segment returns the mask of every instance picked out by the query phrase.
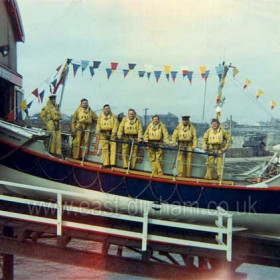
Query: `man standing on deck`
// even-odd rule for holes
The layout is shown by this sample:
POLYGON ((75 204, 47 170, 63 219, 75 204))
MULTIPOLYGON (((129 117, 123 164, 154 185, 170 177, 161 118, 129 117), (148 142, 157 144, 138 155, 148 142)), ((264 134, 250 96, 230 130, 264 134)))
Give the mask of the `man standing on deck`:
POLYGON ((186 167, 186 177, 191 177, 192 169, 192 162, 193 152, 197 146, 197 136, 195 127, 194 127, 190 121, 190 117, 191 116, 187 115, 186 116, 182 116, 182 120, 173 132, 172 139, 173 146, 175 147, 177 146, 177 142, 178 140, 179 147, 178 147, 180 151, 178 153, 178 176, 180 177, 184 177, 185 175, 185 165, 186 167))
POLYGON ((163 150, 162 148, 163 144, 163 139, 168 146, 169 144, 169 135, 167 130, 164 124, 160 122, 160 119, 158 115, 154 115, 152 118, 152 121, 148 126, 144 134, 144 142, 148 143, 147 151, 148 153, 149 159, 152 165, 152 174, 156 174, 161 175, 163 174, 162 168, 163 156, 163 150))
POLYGON ((98 119, 96 129, 96 134, 99 134, 100 136, 102 151, 103 163, 103 167, 115 166, 116 162, 116 150, 117 148, 116 137, 119 124, 117 117, 117 116, 113 115, 111 111, 110 106, 107 104, 103 106, 103 110, 99 118, 98 119))
POLYGON ((218 180, 222 180, 223 155, 230 146, 231 138, 230 134, 221 126, 218 119, 214 118, 211 122, 211 126, 205 133, 203 137, 202 148, 210 154, 207 161, 206 172, 205 179, 213 179, 213 175, 215 166, 215 160, 217 157, 217 176, 218 180))
POLYGON ((40 115, 40 117, 43 123, 46 127, 46 130, 51 133, 50 143, 50 147, 49 152, 55 155, 61 155, 61 126, 60 121, 62 118, 62 116, 58 106, 56 103, 56 97, 55 95, 51 95, 46 105, 42 109, 40 115))
POLYGON ((92 122, 97 122, 98 117, 97 116, 93 110, 88 106, 88 100, 84 98, 83 98, 80 105, 74 113, 72 117, 71 130, 72 128, 72 134, 74 138, 73 141, 73 158, 76 159, 80 159, 85 157, 88 147, 90 141, 92 122))
POLYGON ((135 170, 137 158, 138 145, 134 142, 141 142, 141 139, 143 131, 141 121, 137 118, 136 113, 134 109, 129 109, 128 111, 128 115, 122 119, 121 123, 119 127, 117 137, 123 141, 122 148, 122 152, 123 168, 128 168, 128 164, 130 152, 131 145, 130 142, 133 142, 133 148, 131 158, 131 162, 130 167, 135 170))

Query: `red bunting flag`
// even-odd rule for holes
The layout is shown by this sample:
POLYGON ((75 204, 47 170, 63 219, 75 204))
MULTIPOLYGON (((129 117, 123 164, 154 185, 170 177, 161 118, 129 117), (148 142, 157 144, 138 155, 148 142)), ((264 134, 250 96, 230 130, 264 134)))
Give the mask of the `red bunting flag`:
POLYGON ((38 98, 39 96, 38 88, 36 89, 31 93, 38 98))
POLYGON ((118 63, 116 62, 111 62, 111 67, 112 73, 114 73, 118 66, 118 63))
POLYGON ((270 103, 271 110, 273 110, 275 108, 276 104, 277 103, 273 100, 271 100, 270 103))
POLYGON ((61 65, 57 67, 56 70, 57 72, 61 69, 62 65, 61 65))

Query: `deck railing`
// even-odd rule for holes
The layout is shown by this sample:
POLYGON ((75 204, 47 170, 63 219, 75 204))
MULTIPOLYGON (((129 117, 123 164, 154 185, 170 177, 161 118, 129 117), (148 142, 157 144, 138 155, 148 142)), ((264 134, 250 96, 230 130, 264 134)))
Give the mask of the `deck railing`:
MULTIPOLYGON (((21 220, 52 225, 56 227, 56 232, 57 236, 63 235, 63 228, 69 228, 78 229, 101 233, 128 238, 136 239, 141 241, 141 247, 142 251, 146 251, 148 242, 159 242, 167 244, 196 247, 207 249, 221 250, 226 252, 226 257, 227 261, 232 261, 232 215, 218 206, 215 216, 216 220, 214 225, 200 225, 189 223, 151 217, 149 215, 151 209, 145 209, 141 215, 131 215, 101 210, 92 209, 84 207, 71 206, 64 204, 64 198, 73 197, 73 200, 78 199, 89 199, 89 195, 81 193, 60 190, 27 185, 4 181, 0 181, 0 185, 4 185, 10 190, 20 189, 26 192, 35 192, 39 195, 52 195, 56 198, 56 202, 51 202, 39 200, 17 197, 7 194, 0 194, 0 200, 15 203, 23 204, 28 206, 43 207, 56 210, 56 218, 22 213, 10 211, 0 210, 0 216, 21 220), (63 217, 64 211, 108 218, 116 220, 135 222, 142 224, 142 232, 118 229, 110 227, 102 226, 70 221, 63 217), (149 233, 149 225, 168 227, 168 231, 175 229, 180 229, 190 231, 216 234, 212 242, 208 242, 189 240, 182 238, 169 237, 163 234, 155 234, 149 233)), ((206 215, 213 216, 213 213, 207 213, 201 208, 201 214, 206 215)), ((200 209, 196 209, 197 214, 200 209)))

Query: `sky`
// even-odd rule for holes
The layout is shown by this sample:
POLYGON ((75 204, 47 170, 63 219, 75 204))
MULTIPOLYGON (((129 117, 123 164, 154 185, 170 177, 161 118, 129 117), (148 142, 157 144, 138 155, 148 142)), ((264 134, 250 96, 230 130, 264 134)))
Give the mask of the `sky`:
POLYGON ((171 112, 179 117, 188 114, 192 121, 210 121, 215 115, 215 107, 219 81, 215 71, 215 66, 224 61, 237 67, 239 72, 234 79, 230 70, 223 91, 224 101, 221 120, 225 120, 231 116, 239 123, 247 124, 279 117, 280 107, 280 87, 279 83, 280 61, 280 1, 268 0, 251 1, 253 0, 117 0, 17 0, 21 15, 26 38, 25 43, 18 43, 18 72, 23 75, 23 87, 27 103, 36 98, 31 93, 34 89, 45 90, 44 103, 40 104, 35 100, 30 109, 30 114, 39 112, 50 94, 48 83, 56 72, 56 68, 70 58, 77 64, 82 60, 102 62, 92 78, 88 68, 82 73, 80 68, 75 76, 71 65, 63 96, 61 112, 71 115, 79 105, 81 98, 87 98, 92 109, 99 113, 104 104, 109 103, 114 113, 126 112, 128 108, 134 108, 139 116, 144 114, 144 109, 148 107, 148 115, 171 112), (157 84, 153 72, 150 79, 138 77, 138 70, 145 70, 145 65, 152 65, 154 70, 163 71, 157 84), (176 81, 166 80, 163 65, 171 65, 171 71, 178 71, 176 81), (211 71, 207 83, 200 77, 199 68, 203 64, 211 71), (110 68, 110 62, 119 62, 117 71, 107 79, 106 68, 110 68), (191 85, 187 77, 181 77, 182 66, 194 72, 191 85), (136 63, 135 70, 124 78, 122 69, 127 69, 129 63, 136 63), (243 87, 247 77, 252 81, 245 91, 243 87), (259 88, 265 93, 257 100, 256 93, 259 88), (275 108, 271 111, 270 100, 277 102, 275 108))

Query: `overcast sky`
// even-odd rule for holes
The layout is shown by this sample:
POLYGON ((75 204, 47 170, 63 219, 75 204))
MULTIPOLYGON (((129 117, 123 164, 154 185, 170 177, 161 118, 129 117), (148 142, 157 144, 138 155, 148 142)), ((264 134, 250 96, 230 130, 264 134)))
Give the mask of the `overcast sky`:
MULTIPOLYGON (((231 63, 241 71, 234 80, 230 72, 222 94, 226 99, 222 109, 222 121, 232 115, 233 119, 241 123, 251 123, 261 120, 268 120, 272 117, 278 118, 280 111, 280 87, 279 83, 280 61, 280 1, 224 0, 148 0, 18 0, 26 38, 26 43, 18 43, 18 72, 24 76, 23 84, 27 102, 35 98, 30 94, 35 88, 46 89, 46 96, 50 94, 45 80, 54 73, 56 68, 68 58, 76 60, 101 61, 100 68, 92 79, 87 68, 82 76, 81 68, 74 79, 71 67, 64 94, 62 112, 69 114, 73 113, 82 97, 87 97, 93 110, 99 110, 105 103, 109 103, 115 113, 124 112, 130 107, 135 108, 139 116, 144 114, 143 108, 149 108, 148 114, 172 112, 177 115, 190 114, 193 121, 202 121, 205 84, 199 73, 199 66, 204 65, 211 71, 207 83, 204 121, 209 121, 215 114, 215 102, 217 94, 218 80, 214 67, 224 60, 231 63), (152 73, 150 80, 138 77, 138 70, 145 70, 145 65, 153 65, 153 70, 163 70, 160 79, 157 84, 152 73), (163 65, 171 65, 173 71, 179 71, 175 83, 166 80, 163 65), (186 66, 194 72, 192 86, 187 78, 182 79, 181 66, 186 66), (110 62, 119 62, 118 70, 108 80, 105 68, 110 67, 110 62), (124 79, 122 69, 127 69, 127 63, 137 63, 135 70, 124 79), (252 81, 247 90, 242 90, 246 77, 252 81), (256 93, 259 88, 265 93, 256 101, 256 93), (274 100, 277 104, 274 110, 270 110, 270 100, 274 100)), ((31 113, 38 112, 42 106, 36 102, 32 103, 31 113)))

